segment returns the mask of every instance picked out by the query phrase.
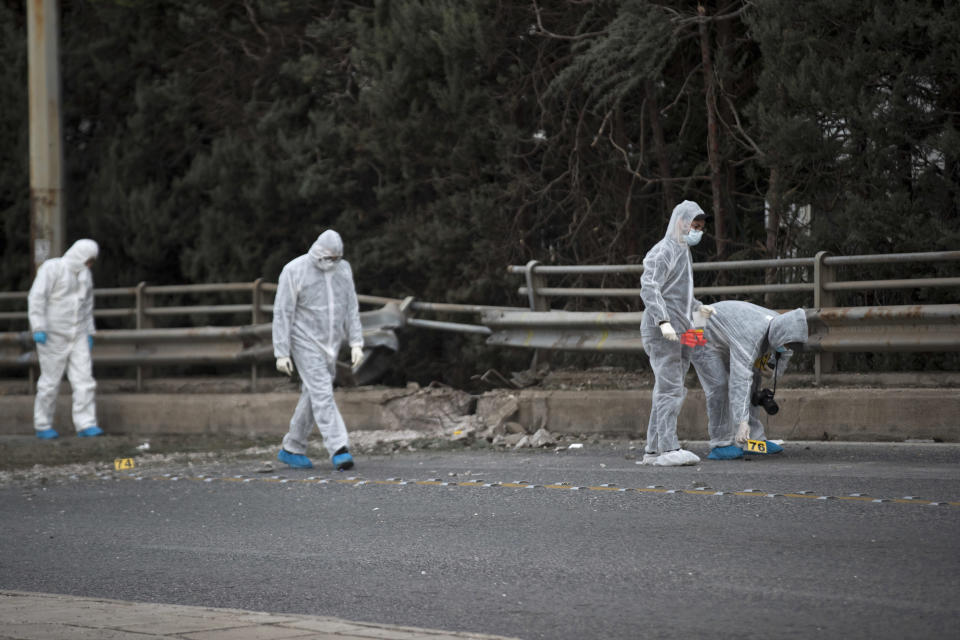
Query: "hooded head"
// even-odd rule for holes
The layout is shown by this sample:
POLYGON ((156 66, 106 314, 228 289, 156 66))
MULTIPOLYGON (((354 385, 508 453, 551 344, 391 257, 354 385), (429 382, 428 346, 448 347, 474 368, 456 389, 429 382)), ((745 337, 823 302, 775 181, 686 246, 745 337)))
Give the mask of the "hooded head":
POLYGON ((69 270, 75 273, 79 272, 85 267, 87 262, 98 257, 99 249, 98 245, 94 240, 88 239, 79 239, 63 255, 62 260, 69 270))
POLYGON ((343 243, 339 234, 332 229, 328 229, 321 234, 313 244, 308 252, 311 258, 313 258, 320 269, 326 271, 332 270, 336 266, 343 255, 343 243))
POLYGON ((706 215, 699 205, 693 201, 685 200, 676 206, 673 211, 667 228, 666 237, 680 244, 686 244, 684 236, 690 232, 694 219, 701 216, 706 220, 706 215))
POLYGON ((806 343, 808 339, 808 327, 805 313, 803 309, 797 309, 774 317, 769 324, 768 336, 770 347, 775 349, 789 345, 801 345, 806 343))

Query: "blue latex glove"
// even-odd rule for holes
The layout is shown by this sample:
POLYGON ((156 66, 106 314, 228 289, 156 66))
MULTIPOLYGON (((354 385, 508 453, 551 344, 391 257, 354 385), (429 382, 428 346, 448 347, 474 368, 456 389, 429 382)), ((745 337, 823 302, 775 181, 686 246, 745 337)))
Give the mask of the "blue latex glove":
POLYGON ((94 343, 94 339, 92 335, 88 335, 88 345, 91 351, 94 343))
POLYGON ((40 344, 45 344, 47 340, 47 335, 45 331, 37 331, 33 333, 33 339, 35 343, 40 344))

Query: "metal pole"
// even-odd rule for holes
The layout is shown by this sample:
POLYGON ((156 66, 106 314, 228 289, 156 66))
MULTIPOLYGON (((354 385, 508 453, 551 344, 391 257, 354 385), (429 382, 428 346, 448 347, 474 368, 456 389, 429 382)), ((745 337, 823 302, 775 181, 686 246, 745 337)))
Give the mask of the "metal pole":
MULTIPOLYGON (((254 280, 252 287, 252 309, 251 320, 253 325, 257 325, 263 322, 262 301, 262 293, 263 277, 254 280)), ((258 366, 256 362, 251 363, 251 392, 256 392, 258 384, 258 366)))
MULTIPOLYGON (((146 290, 147 282, 141 282, 136 286, 135 301, 136 309, 135 324, 135 329, 140 330, 150 328, 152 321, 145 313, 146 307, 150 304, 146 290)), ((137 365, 136 370, 136 387, 137 391, 142 391, 144 375, 146 372, 145 367, 137 365)))
MULTIPOLYGON (((531 311, 550 311, 550 304, 548 299, 538 293, 538 290, 546 286, 546 278, 536 273, 536 270, 540 263, 536 260, 530 260, 526 265, 526 276, 528 300, 531 311)), ((547 351, 535 350, 530 364, 529 371, 535 375, 541 364, 545 364, 549 365, 551 354, 547 351)))
POLYGON ((65 216, 63 202, 63 158, 60 104, 60 78, 58 60, 58 8, 56 0, 27 0, 27 15, 29 111, 30 192, 32 267, 33 273, 48 258, 62 255, 65 243, 65 216))
MULTIPOLYGON (((832 283, 836 278, 835 268, 826 264, 826 258, 831 254, 826 251, 820 251, 815 255, 814 272, 814 307, 819 310, 828 307, 836 307, 836 296, 832 291, 827 289, 826 285, 832 283)), ((835 371, 835 354, 819 352, 815 356, 815 382, 820 385, 823 373, 831 373, 835 371)))

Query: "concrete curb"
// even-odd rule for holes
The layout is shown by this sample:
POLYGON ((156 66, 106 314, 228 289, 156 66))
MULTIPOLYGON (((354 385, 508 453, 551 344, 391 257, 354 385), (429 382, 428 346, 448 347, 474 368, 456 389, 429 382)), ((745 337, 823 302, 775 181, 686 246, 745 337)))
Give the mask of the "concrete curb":
POLYGON ((51 594, 1 590, 0 595, 0 637, 18 640, 35 640, 39 638, 93 638, 104 640, 135 637, 147 640, 154 638, 179 638, 193 640, 250 640, 267 638, 368 640, 372 638, 399 640, 511 640, 505 637, 482 634, 444 631, 349 621, 329 617, 277 614, 241 610, 132 602, 51 594))
MULTIPOLYGON (((792 388, 779 390, 777 396, 782 411, 767 420, 768 437, 795 440, 896 441, 926 439, 948 442, 960 442, 960 395, 955 390, 928 388, 792 388)), ((293 392, 182 394, 161 393, 99 394, 97 399, 100 424, 109 433, 283 435, 299 395, 293 392)), ((516 419, 530 431, 541 425, 556 434, 592 434, 644 438, 650 408, 651 390, 550 390, 530 389, 511 392, 491 392, 475 398, 479 406, 511 394, 517 401, 516 419)), ((420 390, 422 400, 404 414, 395 411, 397 399, 409 398, 417 391, 376 388, 337 390, 336 400, 350 430, 427 429, 450 421, 451 399, 428 389, 420 390)), ((32 434, 33 396, 22 395, 0 395, 0 435, 32 434)), ((703 440, 706 436, 706 411, 702 390, 689 390, 678 423, 678 434, 682 439, 703 440)), ((55 428, 62 433, 72 433, 69 394, 59 396, 55 428)), ((452 389, 449 393, 469 397, 452 389)))

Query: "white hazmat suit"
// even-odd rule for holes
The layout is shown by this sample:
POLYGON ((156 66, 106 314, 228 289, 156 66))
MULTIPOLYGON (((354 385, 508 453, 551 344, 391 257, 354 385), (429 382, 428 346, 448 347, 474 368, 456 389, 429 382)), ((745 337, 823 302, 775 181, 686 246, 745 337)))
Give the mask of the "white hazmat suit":
POLYGON ((292 357, 302 380, 301 395, 283 441, 283 449, 293 454, 305 455, 309 435, 315 422, 322 436, 324 445, 331 455, 348 445, 347 429, 334 401, 333 388, 337 355, 345 338, 353 349, 364 346, 352 271, 349 263, 342 259, 343 245, 340 235, 331 229, 320 234, 307 253, 289 262, 281 271, 274 305, 272 331, 274 352, 279 367, 280 359, 292 357))
POLYGON ((809 334, 804 309, 796 309, 783 314, 750 303, 739 301, 722 301, 715 304, 716 315, 710 316, 703 331, 707 344, 695 350, 693 362, 706 396, 711 448, 727 447, 734 444, 736 428, 743 423, 749 423, 749 439, 765 440, 765 430, 761 419, 763 408, 751 405, 751 395, 761 387, 765 367, 769 367, 767 375, 773 375, 774 362, 778 378, 784 373, 793 351, 783 348, 789 344, 806 343, 809 334), (778 347, 781 351, 777 359, 778 347))
POLYGON ((80 432, 97 425, 95 401, 96 382, 93 378, 90 337, 95 333, 92 273, 85 263, 98 256, 99 248, 94 240, 82 239, 75 242, 61 258, 51 258, 41 264, 28 294, 28 315, 32 333, 46 335, 45 342, 38 342, 36 346, 40 370, 34 408, 34 428, 38 433, 52 429, 58 390, 65 370, 73 391, 72 416, 75 431, 80 432))
POLYGON ((655 375, 651 411, 648 424, 645 463, 661 464, 695 464, 700 459, 692 453, 682 450, 677 436, 677 419, 685 397, 684 379, 690 365, 692 349, 676 340, 677 336, 693 326, 693 313, 699 311, 703 305, 693 297, 692 257, 685 235, 689 233, 694 219, 705 212, 693 201, 683 201, 674 208, 664 238, 649 250, 643 261, 644 269, 641 279, 641 297, 645 307, 641 328, 642 343, 655 375), (666 457, 661 454, 678 451, 666 457), (659 325, 669 323, 663 330, 659 325))

